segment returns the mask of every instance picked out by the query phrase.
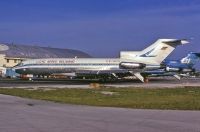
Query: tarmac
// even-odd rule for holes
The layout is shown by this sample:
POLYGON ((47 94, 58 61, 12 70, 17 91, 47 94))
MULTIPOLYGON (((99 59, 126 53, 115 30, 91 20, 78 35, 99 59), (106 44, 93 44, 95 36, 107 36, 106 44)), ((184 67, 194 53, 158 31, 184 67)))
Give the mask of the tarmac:
POLYGON ((166 110, 152 110, 130 109, 122 108, 100 107, 96 107, 76 105, 60 104, 46 101, 42 101, 27 99, 5 95, 0 95, 0 131, 3 132, 124 132, 188 132, 200 132, 200 111, 188 111, 166 110))
MULTIPOLYGON (((200 111, 190 111, 168 110, 154 110, 132 109, 123 108, 101 107, 97 107, 80 105, 76 105, 62 104, 45 101, 35 100, 5 95, 0 95, 0 131, 5 132, 65 132, 123 132, 121 131, 128 132, 200 132, 200 111)), ((0 88, 91 88, 91 83, 95 83, 97 82, 73 80, 58 80, 54 81, 50 80, 25 81, 21 80, 0 80, 0 88)), ((157 79, 151 79, 150 82, 145 84, 135 80, 101 83, 105 87, 131 87, 160 88, 166 87, 167 88, 183 87, 188 86, 200 86, 200 78, 186 78, 179 81, 172 78, 159 78, 157 79)))
POLYGON ((100 82, 87 80, 73 80, 59 79, 53 80, 55 79, 47 79, 35 80, 27 81, 29 80, 6 79, 0 80, 0 88, 46 88, 92 88, 98 84, 98 86, 103 87, 121 88, 126 87, 131 87, 136 88, 134 87, 141 88, 172 88, 181 87, 200 86, 200 78, 184 78, 180 80, 175 79, 172 77, 168 77, 166 78, 151 78, 148 83, 143 83, 136 79, 132 80, 124 80, 105 82, 104 83, 100 82))

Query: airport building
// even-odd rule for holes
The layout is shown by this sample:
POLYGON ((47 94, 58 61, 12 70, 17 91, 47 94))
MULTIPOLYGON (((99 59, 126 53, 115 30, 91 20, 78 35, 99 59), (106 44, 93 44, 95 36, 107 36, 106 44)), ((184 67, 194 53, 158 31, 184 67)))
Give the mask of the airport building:
POLYGON ((8 69, 13 67, 23 61, 23 60, 41 58, 72 58, 76 57, 80 58, 91 57, 91 56, 84 52, 77 50, 67 49, 63 49, 47 47, 33 46, 27 45, 9 44, 0 44, 0 75, 1 77, 4 72, 6 67, 8 69))

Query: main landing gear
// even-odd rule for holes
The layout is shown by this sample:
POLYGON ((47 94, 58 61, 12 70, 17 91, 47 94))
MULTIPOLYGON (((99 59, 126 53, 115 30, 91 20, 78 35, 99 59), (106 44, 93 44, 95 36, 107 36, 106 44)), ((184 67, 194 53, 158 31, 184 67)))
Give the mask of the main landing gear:
POLYGON ((148 83, 149 81, 150 80, 146 77, 144 77, 144 83, 148 83))

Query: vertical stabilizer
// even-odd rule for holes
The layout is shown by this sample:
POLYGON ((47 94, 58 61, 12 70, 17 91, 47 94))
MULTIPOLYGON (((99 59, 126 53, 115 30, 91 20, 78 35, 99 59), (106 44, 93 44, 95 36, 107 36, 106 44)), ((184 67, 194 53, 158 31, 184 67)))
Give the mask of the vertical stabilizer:
POLYGON ((159 64, 175 49, 178 45, 182 45, 188 43, 190 43, 189 42, 183 39, 184 40, 174 39, 158 39, 156 42, 145 49, 139 52, 127 52, 123 57, 123 58, 128 57, 125 59, 130 59, 130 60, 139 62, 147 64, 154 64, 158 65, 159 64))
POLYGON ((192 66, 195 65, 200 58, 200 53, 199 53, 192 52, 190 53, 185 57, 181 59, 181 63, 186 64, 188 64, 192 66))
POLYGON ((141 59, 148 60, 153 63, 158 64, 159 64, 173 51, 176 47, 176 46, 188 43, 189 42, 185 40, 169 39, 160 39, 158 40, 153 44, 142 51, 140 56, 138 57, 141 59))

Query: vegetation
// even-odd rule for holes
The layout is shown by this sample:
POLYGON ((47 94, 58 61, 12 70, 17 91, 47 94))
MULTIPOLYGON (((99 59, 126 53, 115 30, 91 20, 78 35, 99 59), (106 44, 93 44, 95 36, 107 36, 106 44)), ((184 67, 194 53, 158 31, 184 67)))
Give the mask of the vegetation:
POLYGON ((162 109, 185 110, 200 110, 200 87, 186 87, 184 88, 177 88, 153 89, 131 88, 112 88, 90 89, 51 89, 53 90, 45 89, 16 89, 17 88, 10 89, 0 88, 0 94, 4 94, 29 98, 35 99, 46 100, 63 103, 74 104, 88 105, 97 106, 122 107, 126 108, 149 109, 162 109))

